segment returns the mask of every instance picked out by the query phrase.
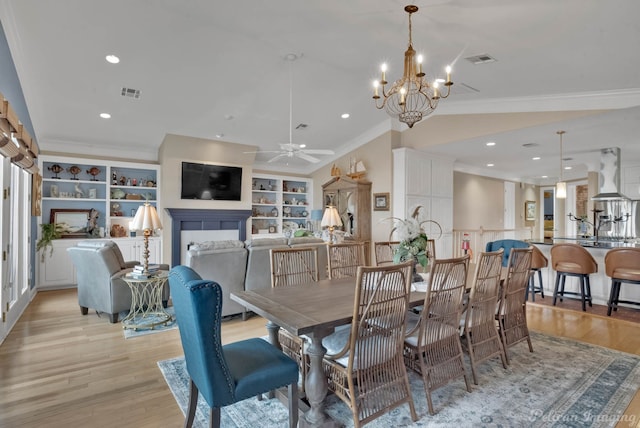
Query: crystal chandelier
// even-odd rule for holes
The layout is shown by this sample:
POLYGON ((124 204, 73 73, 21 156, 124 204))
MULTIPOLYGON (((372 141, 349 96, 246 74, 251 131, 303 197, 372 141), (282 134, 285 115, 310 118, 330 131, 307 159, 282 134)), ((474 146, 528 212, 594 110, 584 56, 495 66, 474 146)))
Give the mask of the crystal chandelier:
POLYGON ((436 79, 431 85, 427 80, 423 71, 423 58, 421 54, 414 59, 416 53, 412 45, 412 32, 411 15, 419 10, 416 5, 408 5, 404 9, 409 15, 409 41, 404 60, 404 73, 402 78, 395 81, 389 90, 385 90, 387 65, 382 63, 380 81, 374 81, 374 93, 373 98, 378 109, 386 108, 387 113, 392 117, 396 117, 402 122, 407 124, 410 129, 414 124, 430 114, 437 108, 439 98, 448 98, 452 84, 451 77, 451 66, 446 66, 446 81, 442 79, 436 79), (439 86, 441 82, 446 88, 446 94, 442 94, 439 86), (380 87, 382 94, 382 102, 378 103, 380 87))
POLYGON ((562 164, 563 162, 563 152, 562 143, 563 135, 566 131, 561 130, 556 132, 560 137, 560 171, 559 180, 556 184, 556 198, 561 199, 566 199, 566 194, 567 184, 563 180, 563 176, 562 172, 563 168, 562 164))

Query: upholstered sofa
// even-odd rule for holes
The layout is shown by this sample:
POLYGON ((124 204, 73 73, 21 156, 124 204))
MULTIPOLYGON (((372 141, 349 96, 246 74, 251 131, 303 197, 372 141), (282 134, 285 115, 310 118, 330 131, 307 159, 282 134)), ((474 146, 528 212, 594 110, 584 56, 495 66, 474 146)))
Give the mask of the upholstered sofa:
MULTIPOLYGON (((87 240, 79 242, 76 246, 66 249, 76 269, 77 276, 78 303, 83 315, 87 314, 89 308, 108 314, 110 322, 117 323, 119 312, 129 310, 131 306, 131 290, 122 277, 132 271, 133 267, 141 262, 137 261, 125 261, 119 248, 115 242, 108 240, 87 240)), ((166 283, 163 292, 163 300, 165 305, 169 298, 169 287, 166 283)), ((161 265, 161 269, 168 270, 169 265, 161 265)))
POLYGON ((220 285, 223 293, 223 299, 222 316, 244 313, 246 309, 230 299, 230 293, 244 290, 247 264, 247 250, 243 242, 236 240, 222 240, 205 242, 191 245, 186 256, 186 264, 199 274, 203 278, 215 281, 220 285))
POLYGON ((305 237, 297 237, 287 238, 279 238, 265 238, 250 240, 244 242, 235 240, 225 241, 212 241, 192 244, 187 252, 186 264, 199 274, 203 278, 215 281, 221 285, 223 293, 223 316, 241 313, 246 317, 246 309, 230 299, 230 294, 237 291, 262 289, 271 287, 270 267, 270 249, 276 249, 306 246, 316 247, 318 251, 318 263, 319 279, 327 278, 327 245, 321 238, 305 237))

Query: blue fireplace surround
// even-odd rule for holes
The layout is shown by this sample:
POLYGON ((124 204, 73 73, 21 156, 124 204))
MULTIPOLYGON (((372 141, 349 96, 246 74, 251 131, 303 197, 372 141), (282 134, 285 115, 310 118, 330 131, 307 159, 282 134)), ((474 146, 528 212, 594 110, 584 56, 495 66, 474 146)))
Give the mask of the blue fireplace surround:
POLYGON ((238 230, 239 240, 244 241, 246 238, 246 226, 248 218, 251 216, 251 210, 228 210, 206 209, 190 209, 166 208, 166 210, 172 218, 171 266, 176 266, 180 264, 181 250, 181 231, 186 230, 238 230))

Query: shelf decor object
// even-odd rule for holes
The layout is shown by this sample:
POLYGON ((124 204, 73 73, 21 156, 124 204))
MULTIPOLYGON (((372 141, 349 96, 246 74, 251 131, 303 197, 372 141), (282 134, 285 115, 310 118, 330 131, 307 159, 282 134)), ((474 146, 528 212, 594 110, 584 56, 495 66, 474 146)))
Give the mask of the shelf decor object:
POLYGON ((381 79, 374 81, 374 93, 373 97, 377 109, 386 108, 387 113, 393 117, 397 117, 399 121, 407 124, 409 128, 433 112, 436 108, 440 99, 449 97, 452 84, 451 77, 451 66, 446 66, 446 80, 437 78, 430 84, 423 71, 423 59, 421 54, 414 59, 416 53, 412 45, 412 28, 411 15, 419 10, 416 5, 408 5, 404 9, 409 15, 409 38, 408 47, 404 54, 404 72, 402 77, 394 82, 389 90, 385 90, 387 65, 382 63, 381 70, 381 79), (446 87, 446 94, 441 93, 439 87, 440 82, 446 87), (381 98, 379 94, 379 86, 382 91, 382 101, 380 105, 378 101, 381 98))
POLYGON ((143 255, 144 261, 144 265, 143 275, 148 276, 149 274, 149 251, 148 246, 149 238, 154 231, 162 229, 162 225, 155 207, 146 202, 139 207, 133 220, 129 228, 133 231, 142 231, 144 238, 144 250, 143 255))

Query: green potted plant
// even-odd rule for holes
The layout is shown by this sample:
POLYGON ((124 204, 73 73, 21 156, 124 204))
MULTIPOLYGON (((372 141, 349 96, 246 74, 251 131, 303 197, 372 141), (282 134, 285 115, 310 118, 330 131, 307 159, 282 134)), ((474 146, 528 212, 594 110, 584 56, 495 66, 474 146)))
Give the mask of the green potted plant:
POLYGON ((36 243, 36 251, 41 251, 41 255, 42 261, 44 261, 47 247, 49 248, 49 255, 51 256, 53 252, 53 247, 52 240, 61 238, 61 225, 53 223, 47 224, 41 224, 41 237, 36 243))

